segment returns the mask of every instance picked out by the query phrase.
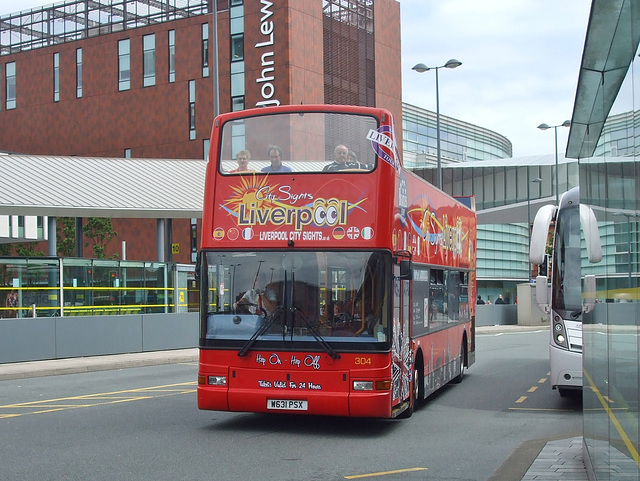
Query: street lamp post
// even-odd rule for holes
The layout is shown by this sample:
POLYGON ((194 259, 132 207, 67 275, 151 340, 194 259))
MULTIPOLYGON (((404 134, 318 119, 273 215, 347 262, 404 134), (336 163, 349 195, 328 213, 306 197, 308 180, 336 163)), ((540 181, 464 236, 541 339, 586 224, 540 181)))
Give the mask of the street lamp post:
POLYGON ((417 64, 411 68, 419 73, 423 73, 430 70, 435 70, 436 88, 436 119, 437 149, 437 187, 442 190, 442 177, 441 154, 440 131, 440 121, 439 98, 438 70, 441 68, 448 68, 453 69, 459 67, 463 63, 455 59, 449 59, 444 65, 435 67, 429 67, 422 63, 417 64))
MULTIPOLYGON (((529 250, 531 245, 531 225, 530 202, 530 183, 536 183, 540 186, 542 179, 538 177, 527 183, 527 217, 528 221, 527 226, 528 230, 528 234, 529 250)), ((529 259, 527 263, 528 265, 528 273, 529 283, 531 283, 531 263, 529 259)), ((540 195, 537 196, 540 197, 540 195)))
POLYGON ((555 189, 556 205, 559 205, 559 197, 558 174, 558 152, 557 129, 559 127, 570 127, 571 121, 566 119, 561 125, 550 126, 545 123, 540 124, 537 128, 543 131, 554 127, 555 139, 555 189))

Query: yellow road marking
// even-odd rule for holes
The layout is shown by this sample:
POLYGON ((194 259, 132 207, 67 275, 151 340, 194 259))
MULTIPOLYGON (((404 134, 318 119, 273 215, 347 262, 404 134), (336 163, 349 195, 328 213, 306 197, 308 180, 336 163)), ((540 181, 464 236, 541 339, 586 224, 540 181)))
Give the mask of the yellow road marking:
POLYGON ((640 456, 633 443, 630 439, 605 399, 585 369, 583 369, 584 374, 594 393, 595 393, 601 404, 607 413, 612 423, 618 432, 620 436, 632 457, 638 466, 640 466, 640 456))
POLYGON ((537 382, 540 384, 542 384, 546 382, 547 380, 547 378, 542 378, 537 382))
POLYGON ((119 391, 84 395, 4 405, 0 405, 0 419, 17 417, 29 414, 39 414, 55 412, 66 410, 136 401, 179 394, 186 394, 195 392, 196 381, 185 383, 148 387, 119 391))
POLYGON ((395 474, 411 472, 422 471, 426 470, 429 468, 419 467, 411 468, 396 470, 380 472, 366 474, 345 476, 344 479, 361 479, 369 477, 373 477, 384 476, 395 474))
POLYGON ((534 386, 532 387, 527 391, 531 393, 536 391, 537 390, 537 386, 534 386))
POLYGON ((575 412, 575 410, 571 409, 566 409, 544 408, 529 408, 513 407, 509 407, 508 410, 525 411, 529 411, 534 412, 538 411, 543 412, 575 412))
POLYGON ((523 402, 527 399, 527 396, 522 396, 517 400, 514 402, 517 404, 519 404, 523 402))

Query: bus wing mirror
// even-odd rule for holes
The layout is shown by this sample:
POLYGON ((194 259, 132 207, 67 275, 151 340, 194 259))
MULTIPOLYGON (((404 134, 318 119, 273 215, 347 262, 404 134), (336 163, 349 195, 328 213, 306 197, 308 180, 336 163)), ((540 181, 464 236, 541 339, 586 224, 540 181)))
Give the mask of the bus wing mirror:
POLYGON ((596 280, 595 275, 586 275, 584 278, 583 305, 583 312, 587 313, 593 310, 595 306, 596 298, 596 280))
POLYGON ((549 229, 552 220, 555 215, 556 210, 556 206, 552 205, 545 205, 540 208, 537 213, 534 220, 531 236, 531 241, 529 257, 532 264, 538 265, 542 264, 545 256, 549 229))
POLYGON ((545 313, 550 313, 549 298, 549 294, 547 280, 547 276, 537 276, 535 284, 536 302, 541 310, 545 313))
POLYGON ((412 280, 412 264, 411 260, 407 259, 402 259, 400 262, 400 274, 399 278, 405 280, 412 280))
POLYGON ((597 220, 593 211, 589 206, 580 203, 580 220, 586 243, 588 257, 590 263, 596 263, 602 261, 602 248, 597 220))

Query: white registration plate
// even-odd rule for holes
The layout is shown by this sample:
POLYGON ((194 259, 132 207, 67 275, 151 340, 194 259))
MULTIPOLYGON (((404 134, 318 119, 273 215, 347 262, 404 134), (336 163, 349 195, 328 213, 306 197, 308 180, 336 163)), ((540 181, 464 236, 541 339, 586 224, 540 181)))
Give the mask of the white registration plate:
POLYGON ((308 410, 308 401, 304 400, 281 400, 267 399, 267 409, 272 410, 295 410, 304 411, 308 410))

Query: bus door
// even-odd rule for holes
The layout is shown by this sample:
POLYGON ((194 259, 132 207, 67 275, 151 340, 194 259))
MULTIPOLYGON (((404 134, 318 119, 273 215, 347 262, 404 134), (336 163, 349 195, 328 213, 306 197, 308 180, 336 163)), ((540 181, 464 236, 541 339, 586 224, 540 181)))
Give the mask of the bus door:
POLYGON ((398 265, 394 265, 393 322, 392 357, 392 371, 393 389, 392 396, 394 405, 401 403, 409 397, 411 387, 410 384, 411 379, 412 357, 410 345, 410 281, 400 279, 400 269, 398 265))

